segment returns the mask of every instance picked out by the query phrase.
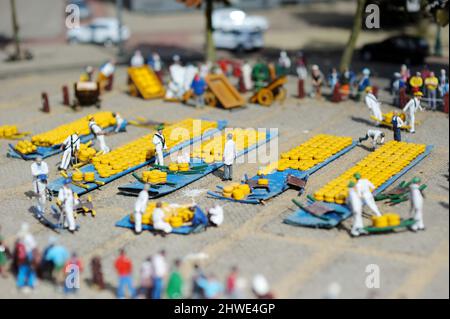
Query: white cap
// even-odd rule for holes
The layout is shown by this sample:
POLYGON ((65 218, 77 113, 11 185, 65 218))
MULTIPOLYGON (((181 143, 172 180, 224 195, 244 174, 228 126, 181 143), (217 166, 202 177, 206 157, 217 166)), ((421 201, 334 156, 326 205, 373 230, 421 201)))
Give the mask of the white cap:
POLYGON ((364 76, 365 75, 370 75, 371 72, 370 71, 368 68, 364 68, 362 72, 364 76))
POLYGON ((312 70, 316 70, 315 71, 319 70, 319 66, 317 65, 313 65, 312 68, 312 70))
POLYGON ((269 285, 266 279, 263 275, 259 274, 253 278, 252 287, 254 292, 259 296, 263 296, 269 293, 269 285))
POLYGON ((179 62, 180 60, 180 56, 176 54, 172 56, 172 58, 174 62, 179 62))

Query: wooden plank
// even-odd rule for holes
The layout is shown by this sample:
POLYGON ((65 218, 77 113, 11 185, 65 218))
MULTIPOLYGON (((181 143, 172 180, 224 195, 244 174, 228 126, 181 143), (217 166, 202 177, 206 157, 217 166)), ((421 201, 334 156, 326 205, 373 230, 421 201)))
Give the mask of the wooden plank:
POLYGON ((223 74, 211 75, 206 76, 206 81, 210 90, 211 90, 219 101, 223 108, 228 109, 234 108, 241 107, 245 105, 245 100, 236 89, 228 80, 223 74))

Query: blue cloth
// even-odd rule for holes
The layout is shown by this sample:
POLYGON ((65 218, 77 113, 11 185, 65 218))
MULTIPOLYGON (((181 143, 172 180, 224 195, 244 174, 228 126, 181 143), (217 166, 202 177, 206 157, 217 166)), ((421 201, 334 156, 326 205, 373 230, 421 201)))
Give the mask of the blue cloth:
POLYGON ((198 78, 200 79, 194 79, 191 86, 195 95, 202 95, 205 93, 206 83, 204 79, 202 78, 198 78))
POLYGON ((197 282, 199 286, 203 289, 204 295, 207 299, 215 298, 218 295, 224 291, 224 287, 223 286, 220 282, 216 281, 210 281, 204 278, 199 278, 197 282))
POLYGON ((393 126, 394 136, 394 140, 400 142, 401 140, 401 129, 398 125, 397 117, 393 117, 391 122, 393 126))
POLYGON ((196 208, 192 222, 193 226, 197 226, 202 224, 204 225, 208 225, 208 219, 206 215, 199 209, 196 208))
POLYGON ((152 299, 161 299, 164 287, 163 279, 159 277, 154 277, 153 280, 153 284, 151 296, 152 296, 152 299))
POLYGON ((32 288, 34 288, 36 280, 36 273, 29 264, 24 264, 19 266, 18 271, 17 279, 16 283, 18 288, 22 288, 28 286, 32 288))
POLYGON ((332 74, 329 74, 328 78, 328 82, 331 88, 334 88, 339 82, 340 75, 338 73, 336 74, 330 73, 332 74))
POLYGON ((365 90, 365 89, 371 85, 370 82, 370 81, 369 77, 364 77, 360 82, 358 86, 358 91, 361 92, 365 90))
POLYGON ((153 56, 154 55, 150 54, 147 59, 147 63, 153 70, 155 66, 155 60, 154 62, 153 56))
MULTIPOLYGON (((118 131, 121 132, 126 132, 126 128, 128 124, 127 120, 124 120, 121 126, 120 126, 118 131)), ((116 124, 115 129, 117 129, 117 125, 116 124)))
POLYGON ((119 284, 117 290, 117 294, 118 298, 125 298, 125 289, 127 288, 132 298, 136 297, 135 296, 135 290, 133 286, 132 276, 130 275, 126 276, 120 276, 119 279, 119 284))
POLYGON ((66 248, 62 246, 54 246, 49 249, 49 250, 46 255, 45 259, 49 261, 52 261, 56 267, 60 267, 64 266, 66 262, 70 257, 70 255, 66 248))

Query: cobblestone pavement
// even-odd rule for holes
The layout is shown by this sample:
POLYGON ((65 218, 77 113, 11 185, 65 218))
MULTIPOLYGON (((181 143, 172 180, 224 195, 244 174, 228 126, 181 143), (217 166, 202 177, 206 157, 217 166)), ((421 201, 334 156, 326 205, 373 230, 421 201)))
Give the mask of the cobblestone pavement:
MULTIPOLYGON (((435 145, 433 153, 405 176, 405 180, 419 175, 428 185, 425 212, 426 232, 418 233, 405 232, 397 234, 351 239, 347 232, 350 222, 346 221, 341 229, 323 230, 292 227, 281 222, 295 208, 291 201, 297 194, 291 190, 261 206, 250 206, 225 202, 225 225, 196 235, 156 237, 147 232, 137 237, 130 230, 114 227, 115 222, 131 211, 135 199, 117 195, 117 187, 134 179, 126 176, 92 193, 98 217, 79 217, 81 229, 76 235, 64 233, 59 236, 60 242, 78 253, 86 264, 93 255, 102 256, 106 281, 114 286, 116 279, 112 264, 119 248, 125 247, 135 263, 136 281, 140 262, 161 248, 167 249, 169 260, 195 253, 204 253, 209 257, 201 263, 206 270, 223 278, 232 265, 238 264, 247 278, 256 272, 262 272, 269 278, 277 297, 296 298, 322 297, 331 282, 336 281, 343 285, 342 297, 357 298, 396 298, 403 297, 448 298, 449 248, 448 186, 449 126, 448 116, 441 113, 426 112, 417 114, 421 123, 415 135, 405 134, 408 141, 435 145), (370 264, 380 265, 382 286, 374 291, 365 287, 366 267, 370 264)), ((327 133, 357 137, 363 135, 371 125, 367 120, 369 111, 362 103, 348 102, 337 104, 309 99, 299 100, 290 96, 285 104, 266 108, 254 105, 231 112, 219 109, 207 108, 199 110, 175 103, 165 103, 159 100, 146 101, 126 95, 126 71, 120 67, 116 80, 115 90, 104 95, 103 106, 105 110, 119 111, 128 119, 141 116, 161 121, 176 121, 187 117, 217 119, 227 119, 232 127, 276 127, 280 130, 279 145, 280 151, 286 151, 318 133, 327 133)), ((77 72, 58 72, 43 76, 31 75, 0 81, 0 124, 17 124, 24 130, 39 133, 94 111, 87 108, 75 114, 61 105, 60 86, 77 78, 77 72), (39 113, 41 90, 48 90, 52 110, 50 114, 39 113)), ((19 160, 6 158, 7 141, 0 140, 1 157, 0 162, 0 223, 8 245, 12 245, 20 224, 27 221, 40 245, 44 245, 52 233, 33 218, 29 209, 34 203, 23 194, 31 188, 29 163, 19 160)), ((367 150, 359 147, 312 175, 307 190, 310 194, 367 155, 367 150)), ((127 133, 108 137, 108 142, 113 148, 145 134, 146 129, 131 127, 127 133)), ((23 298, 15 288, 13 279, 0 279, 0 297, 23 298)), ((46 283, 42 283, 29 298, 58 298, 62 295, 46 283)), ((77 298, 110 298, 114 296, 110 290, 98 293, 83 283, 77 298)), ((209 175, 185 189, 212 189, 221 183, 217 176, 209 175)), ((236 176, 256 173, 259 165, 246 163, 236 167, 236 176)), ((180 203, 190 202, 182 190, 165 197, 165 201, 180 203)), ((382 207, 385 212, 394 210, 406 217, 409 207, 406 203, 394 208, 382 207)), ((51 170, 51 180, 57 176, 55 164, 60 160, 58 156, 48 159, 51 170)), ((214 200, 202 196, 197 199, 201 207, 206 208, 214 204, 214 200)), ((294 95, 296 83, 291 78, 287 89, 294 95)), ((191 265, 187 262, 182 270, 187 277, 191 272, 191 265)), ((389 111, 390 107, 383 104, 383 111, 389 111)), ((386 132, 390 140, 392 133, 386 132)), ((83 276, 89 277, 89 270, 83 276)))

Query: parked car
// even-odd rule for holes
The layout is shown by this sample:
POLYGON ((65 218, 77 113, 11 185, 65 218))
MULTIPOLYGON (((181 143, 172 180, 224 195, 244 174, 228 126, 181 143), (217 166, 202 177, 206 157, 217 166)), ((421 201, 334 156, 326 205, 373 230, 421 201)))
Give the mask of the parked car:
POLYGON ((396 62, 410 64, 422 64, 427 56, 429 55, 429 46, 425 39, 419 37, 402 35, 389 38, 381 42, 368 44, 365 45, 361 48, 360 53, 361 58, 366 61, 383 61, 396 62))
POLYGON ((216 48, 239 51, 248 51, 256 49, 260 49, 264 47, 263 32, 246 29, 237 29, 233 30, 215 30, 213 35, 215 43, 216 48))
POLYGON ((216 47, 218 48, 231 50, 244 51, 263 48, 264 44, 264 32, 268 29, 269 25, 266 18, 259 16, 250 16, 240 9, 230 8, 225 8, 214 11, 212 19, 214 31, 213 35, 216 47))
POLYGON ((70 0, 66 3, 71 4, 78 6, 80 14, 80 19, 82 20, 90 18, 91 14, 91 11, 85 0, 70 0))
MULTIPOLYGON (((78 27, 80 28, 69 29, 67 33, 67 39, 69 43, 89 43, 102 44, 108 46, 119 43, 119 27, 118 20, 114 18, 98 18, 94 20, 89 24, 78 27)), ((121 35, 122 41, 126 41, 130 36, 130 31, 126 26, 122 26, 121 35)))
POLYGON ((268 22, 266 18, 262 16, 253 16, 249 15, 242 10, 234 8, 225 8, 221 9, 218 9, 213 12, 212 20, 213 28, 216 29, 229 30, 239 28, 239 27, 248 28, 255 30, 266 31, 269 26, 268 22))

